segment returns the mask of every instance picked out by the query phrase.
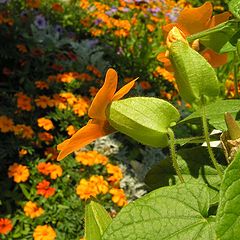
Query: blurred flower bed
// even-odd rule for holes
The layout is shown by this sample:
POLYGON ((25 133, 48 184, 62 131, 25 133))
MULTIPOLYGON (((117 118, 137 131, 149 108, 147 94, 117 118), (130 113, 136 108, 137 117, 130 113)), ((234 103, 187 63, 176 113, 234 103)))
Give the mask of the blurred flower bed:
MULTIPOLYGON (((143 183, 144 174, 150 166, 163 157, 162 151, 141 146, 125 137, 116 134, 101 139, 61 161, 57 161, 57 153, 56 146, 68 137, 72 135, 88 121, 87 112, 92 99, 102 84, 106 69, 111 65, 119 72, 121 83, 127 82, 135 77, 140 76, 132 95, 158 96, 172 101, 181 108, 182 103, 178 97, 173 74, 165 69, 157 59, 158 54, 165 51, 161 26, 167 23, 176 21, 179 13, 184 7, 192 7, 187 1, 140 1, 134 0, 104 1, 55 1, 25 0, 13 1, 1 0, 0 5, 0 63, 1 87, 0 133, 0 239, 33 239, 38 240, 45 239, 80 239, 84 234, 83 227, 84 207, 87 199, 96 198, 113 216, 128 202, 146 193, 143 183), (148 159, 141 162, 135 159, 148 159)), ((226 83, 228 87, 225 93, 231 98, 233 90, 231 75, 226 83)), ((225 10, 217 6, 216 11, 225 10)))

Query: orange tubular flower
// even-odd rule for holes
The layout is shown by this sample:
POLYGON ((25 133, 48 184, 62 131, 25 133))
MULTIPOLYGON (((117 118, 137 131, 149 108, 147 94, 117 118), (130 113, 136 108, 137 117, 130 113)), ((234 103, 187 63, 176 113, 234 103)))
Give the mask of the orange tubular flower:
POLYGON ((88 114, 91 119, 87 124, 87 125, 82 128, 75 133, 71 138, 66 140, 62 143, 58 145, 58 150, 61 150, 58 157, 58 161, 64 158, 71 153, 90 143, 98 138, 109 134, 115 131, 110 125, 106 117, 105 112, 109 104, 113 101, 119 100, 120 99, 129 92, 134 85, 136 79, 131 81, 116 92, 118 80, 117 74, 115 70, 110 68, 106 74, 105 81, 103 85, 96 95, 89 109, 88 114))
MULTIPOLYGON (((231 15, 228 11, 220 14, 218 14, 212 17, 213 8, 211 2, 205 2, 201 7, 195 8, 188 8, 183 10, 180 14, 176 23, 171 23, 163 26, 163 30, 165 37, 166 37, 172 28, 175 27, 179 28, 186 36, 186 37, 193 34, 212 28, 223 22, 227 21, 231 15)), ((209 61, 209 63, 214 67, 219 67, 227 62, 227 54, 218 54, 210 49, 207 49, 200 53, 209 61)), ((158 60, 164 63, 169 67, 169 63, 163 58, 163 59, 159 56, 158 60)))

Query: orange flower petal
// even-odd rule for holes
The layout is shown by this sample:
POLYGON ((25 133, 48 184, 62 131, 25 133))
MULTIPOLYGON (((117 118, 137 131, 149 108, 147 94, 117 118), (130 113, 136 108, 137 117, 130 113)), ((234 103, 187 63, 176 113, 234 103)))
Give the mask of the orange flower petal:
POLYGON ((230 18, 231 14, 230 12, 223 12, 225 13, 218 14, 212 17, 209 28, 211 28, 217 26, 217 25, 226 21, 230 18))
POLYGON ((135 83, 135 82, 138 78, 135 79, 125 85, 115 93, 113 98, 112 101, 118 100, 122 98, 125 95, 131 90, 135 83))
POLYGON ((75 133, 70 139, 66 140, 62 143, 57 146, 57 149, 61 151, 58 156, 57 160, 60 160, 64 158, 71 153, 81 148, 90 143, 98 138, 109 134, 115 131, 110 126, 107 121, 90 120, 87 124, 87 125, 82 128, 75 133))
POLYGON ((113 69, 110 68, 107 72, 106 74, 105 81, 103 85, 97 93, 89 109, 88 114, 90 118, 98 119, 100 120, 104 120, 106 119, 105 112, 106 108, 111 102, 115 92, 116 92, 118 80, 117 72, 113 69))
POLYGON ((180 26, 180 28, 186 35, 190 35, 195 33, 200 32, 208 28, 212 14, 213 8, 212 9, 212 5, 210 2, 206 2, 201 6, 197 8, 185 9, 181 12, 177 21, 177 22, 180 26))
POLYGON ((208 49, 206 50, 201 53, 204 58, 212 65, 212 67, 216 68, 220 66, 225 64, 226 63, 228 59, 228 55, 226 54, 219 54, 210 49, 208 49))

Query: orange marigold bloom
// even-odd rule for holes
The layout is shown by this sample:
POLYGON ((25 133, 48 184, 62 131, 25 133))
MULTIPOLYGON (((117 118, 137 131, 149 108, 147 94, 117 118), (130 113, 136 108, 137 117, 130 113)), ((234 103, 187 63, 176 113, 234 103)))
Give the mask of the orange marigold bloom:
POLYGON ((101 72, 95 67, 92 65, 88 65, 87 68, 87 70, 91 71, 93 74, 99 78, 103 77, 102 76, 101 72))
POLYGON ((46 96, 39 96, 39 98, 35 99, 35 102, 37 106, 44 109, 48 107, 53 107, 54 105, 54 101, 48 97, 46 96))
POLYGON ((60 93, 59 96, 67 101, 67 103, 71 106, 75 103, 77 102, 77 98, 76 97, 73 93, 69 92, 63 92, 65 93, 60 93))
POLYGON ((43 129, 48 131, 49 130, 53 129, 54 127, 54 126, 51 120, 43 117, 41 118, 40 118, 37 120, 38 124, 38 126, 43 128, 43 129))
POLYGON ((148 81, 142 81, 141 80, 140 85, 142 88, 142 89, 146 90, 151 89, 152 86, 151 85, 148 81))
POLYGON ((34 218, 38 217, 44 213, 44 210, 40 207, 37 206, 37 204, 31 201, 29 201, 25 204, 24 209, 24 211, 25 215, 33 219, 34 218))
POLYGON ((111 189, 110 189, 109 193, 113 195, 112 197, 112 201, 117 204, 117 205, 121 207, 126 205, 127 204, 127 200, 124 192, 123 189, 113 188, 111 189))
POLYGON ((50 182, 46 180, 42 180, 44 181, 39 182, 37 186, 36 185, 37 193, 38 194, 44 196, 46 198, 53 196, 55 193, 56 189, 52 187, 50 187, 50 182))
POLYGON ((64 11, 64 10, 61 4, 57 3, 53 3, 52 5, 52 9, 57 12, 63 13, 64 11))
POLYGON ((90 181, 88 181, 85 179, 81 179, 79 185, 78 185, 76 190, 77 194, 81 197, 79 198, 86 200, 90 198, 91 197, 96 197, 98 193, 98 189, 95 183, 90 181))
POLYGON ((53 135, 47 132, 40 132, 42 133, 38 133, 38 138, 42 141, 46 142, 48 144, 52 141, 53 141, 54 138, 53 135))
POLYGON ((34 134, 34 132, 31 127, 32 126, 27 126, 23 124, 16 124, 18 125, 14 126, 13 130, 15 134, 23 138, 29 139, 33 138, 34 134))
POLYGON ((57 235, 56 234, 56 233, 52 227, 48 225, 42 225, 44 226, 38 225, 35 229, 33 233, 33 236, 34 240, 55 240, 57 235))
POLYGON ((95 175, 90 177, 90 182, 92 182, 96 184, 98 191, 99 195, 101 193, 105 194, 107 193, 109 189, 109 185, 107 181, 104 180, 103 176, 97 176, 95 175))
POLYGON ((89 105, 87 101, 83 98, 79 98, 76 103, 73 104, 73 112, 79 116, 80 117, 85 115, 86 114, 89 107, 89 105))
POLYGON ((48 83, 47 83, 44 81, 36 81, 35 84, 36 87, 40 89, 49 89, 49 87, 48 83))
POLYGON ((108 181, 113 182, 111 183, 116 183, 120 181, 123 177, 122 170, 121 171, 120 167, 113 165, 109 163, 106 166, 108 174, 112 174, 111 175, 108 179, 108 181))
POLYGON ((40 162, 39 164, 38 162, 37 168, 39 172, 45 175, 49 175, 50 173, 51 163, 47 162, 49 163, 44 162, 40 162))
POLYGON ((41 3, 41 0, 26 0, 27 6, 31 8, 39 8, 41 3))
POLYGON ((66 129, 69 136, 71 136, 76 133, 77 130, 76 129, 73 125, 69 125, 66 129))
POLYGON ((9 178, 13 177, 14 182, 18 183, 27 181, 29 177, 30 174, 28 168, 26 166, 16 163, 12 164, 14 165, 9 166, 8 171, 8 176, 9 178))
POLYGON ((90 87, 89 91, 90 95, 94 97, 97 93, 99 90, 98 88, 91 86, 93 87, 90 87))
POLYGON ((96 151, 86 151, 88 152, 82 151, 84 152, 78 152, 75 159, 79 162, 83 164, 84 165, 90 166, 98 164, 106 165, 108 161, 108 158, 105 156, 101 154, 96 151))
POLYGON ((4 234, 4 235, 11 231, 13 227, 12 221, 10 219, 4 218, 0 218, 0 234, 4 234))
POLYGON ((14 124, 12 119, 8 118, 9 117, 2 115, 4 116, 0 116, 0 131, 4 133, 6 133, 12 131, 13 131, 14 127, 14 124))
POLYGON ((28 52, 27 51, 27 49, 25 45, 23 44, 17 44, 16 46, 19 51, 19 52, 24 53, 28 52))

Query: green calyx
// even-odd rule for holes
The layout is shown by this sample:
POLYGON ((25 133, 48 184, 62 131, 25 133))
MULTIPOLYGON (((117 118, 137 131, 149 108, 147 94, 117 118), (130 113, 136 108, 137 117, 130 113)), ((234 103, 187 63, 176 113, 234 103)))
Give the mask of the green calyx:
POLYGON ((180 115, 176 108, 168 102, 161 99, 150 97, 134 97, 112 102, 107 109, 106 114, 109 122, 112 127, 121 132, 131 137, 140 143, 154 147, 164 147, 168 146, 168 128, 176 124, 180 117, 180 115))

